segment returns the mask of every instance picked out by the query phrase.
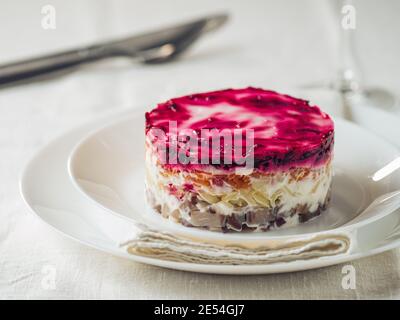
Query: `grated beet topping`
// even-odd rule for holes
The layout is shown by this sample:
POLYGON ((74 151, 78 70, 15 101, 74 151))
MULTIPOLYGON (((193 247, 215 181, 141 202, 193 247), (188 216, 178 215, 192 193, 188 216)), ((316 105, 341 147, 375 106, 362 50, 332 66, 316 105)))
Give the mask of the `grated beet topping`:
MULTIPOLYGON (((244 130, 249 129, 254 130, 254 147, 251 152, 254 157, 254 167, 264 171, 268 171, 278 168, 297 166, 315 166, 322 165, 329 161, 333 150, 334 134, 334 124, 331 118, 316 106, 311 106, 307 101, 272 91, 250 87, 242 89, 230 89, 189 95, 172 99, 164 103, 160 103, 156 108, 146 114, 146 134, 152 145, 157 146, 159 142, 164 142, 164 147, 156 147, 160 158, 163 153, 169 156, 177 153, 179 148, 187 141, 180 136, 182 132, 192 132, 200 136, 203 129, 231 130, 238 129, 244 130), (176 146, 172 144, 174 136, 170 129, 170 121, 175 121, 177 125, 176 130, 180 137, 176 146), (162 129, 166 136, 161 139, 152 134, 152 129, 162 129), (171 151, 171 148, 178 148, 171 151)), ((221 139, 218 149, 211 152, 203 149, 211 147, 210 141, 206 147, 200 145, 200 138, 195 155, 198 159, 197 164, 187 163, 176 163, 172 164, 168 160, 164 165, 168 167, 184 170, 201 170, 203 166, 201 157, 209 157, 209 164, 227 170, 237 166, 234 160, 230 163, 224 162, 224 156, 227 151, 225 140, 221 139), (213 164, 212 157, 220 157, 219 164, 213 164)), ((242 145, 244 146, 245 140, 243 135, 242 145)), ((188 156, 189 152, 185 151, 188 156)))

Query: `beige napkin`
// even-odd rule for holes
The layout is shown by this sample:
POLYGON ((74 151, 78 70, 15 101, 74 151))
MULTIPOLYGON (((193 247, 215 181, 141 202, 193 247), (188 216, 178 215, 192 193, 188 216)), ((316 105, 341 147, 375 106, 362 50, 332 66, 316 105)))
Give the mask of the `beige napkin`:
POLYGON ((321 234, 281 240, 274 239, 254 242, 247 242, 238 244, 232 243, 210 243, 204 242, 198 239, 192 239, 174 236, 168 233, 146 230, 137 234, 135 238, 121 244, 121 245, 128 253, 138 255, 167 260, 181 262, 186 262, 204 264, 223 264, 228 265, 251 264, 266 264, 316 258, 348 253, 350 246, 350 236, 345 234, 321 234))

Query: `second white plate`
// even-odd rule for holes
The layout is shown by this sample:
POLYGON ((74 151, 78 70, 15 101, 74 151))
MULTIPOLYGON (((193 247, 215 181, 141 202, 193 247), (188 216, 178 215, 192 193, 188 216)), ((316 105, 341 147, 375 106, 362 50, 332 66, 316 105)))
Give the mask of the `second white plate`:
POLYGON ((187 236, 194 236, 212 240, 238 240, 243 241, 262 240, 273 237, 292 236, 306 233, 317 232, 336 228, 348 222, 357 216, 364 208, 376 198, 384 193, 400 189, 400 175, 391 175, 379 181, 374 181, 370 178, 377 171, 399 156, 398 149, 394 146, 365 129, 347 121, 340 119, 335 119, 335 143, 333 192, 331 205, 329 210, 319 217, 297 227, 263 233, 231 233, 225 234, 192 228, 188 228, 165 219, 150 209, 146 205, 144 197, 144 116, 139 113, 115 122, 90 134, 78 143, 71 155, 69 161, 69 170, 72 181, 79 190, 98 205, 112 213, 129 220, 140 221, 153 226, 159 229, 187 236))

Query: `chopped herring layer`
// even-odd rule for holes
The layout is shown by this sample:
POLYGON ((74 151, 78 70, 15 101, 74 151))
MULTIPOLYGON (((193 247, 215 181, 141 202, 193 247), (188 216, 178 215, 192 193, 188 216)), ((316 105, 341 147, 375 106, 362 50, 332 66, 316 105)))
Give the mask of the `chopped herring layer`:
POLYGON ((265 231, 273 228, 293 226, 306 221, 319 214, 326 208, 329 198, 332 175, 331 164, 327 162, 325 166, 313 169, 305 168, 296 168, 283 172, 268 173, 262 172, 253 172, 249 175, 223 174, 216 175, 208 172, 201 172, 169 171, 159 164, 156 156, 147 150, 146 157, 146 183, 148 199, 151 205, 165 217, 188 226, 203 227, 213 230, 231 230, 240 231, 244 228, 252 230, 265 231))

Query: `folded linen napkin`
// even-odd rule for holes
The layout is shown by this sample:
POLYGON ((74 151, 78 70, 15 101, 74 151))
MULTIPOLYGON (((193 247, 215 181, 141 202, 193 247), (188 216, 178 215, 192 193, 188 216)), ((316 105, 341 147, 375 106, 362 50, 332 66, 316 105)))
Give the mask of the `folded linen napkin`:
POLYGON ((284 240, 276 239, 264 240, 263 242, 238 244, 232 243, 209 243, 197 240, 174 236, 168 233, 149 230, 145 230, 136 234, 135 238, 120 244, 128 253, 161 259, 179 262, 186 262, 204 264, 223 264, 227 265, 252 264, 265 264, 317 258, 347 253, 350 247, 350 237, 345 234, 322 234, 284 240))
MULTIPOLYGON (((400 190, 378 196, 367 208, 356 217, 339 228, 330 230, 306 234, 249 240, 245 237, 239 242, 227 238, 223 240, 209 240, 196 237, 188 237, 149 229, 146 225, 137 223, 128 227, 124 223, 125 233, 129 240, 120 244, 128 253, 173 261, 206 264, 224 264, 228 265, 249 264, 266 264, 318 258, 342 254, 349 254, 357 250, 365 250, 365 246, 360 246, 360 235, 371 237, 368 227, 371 223, 381 219, 397 211, 400 207, 400 190)), ((398 233, 397 227, 390 233, 390 237, 398 233)))

